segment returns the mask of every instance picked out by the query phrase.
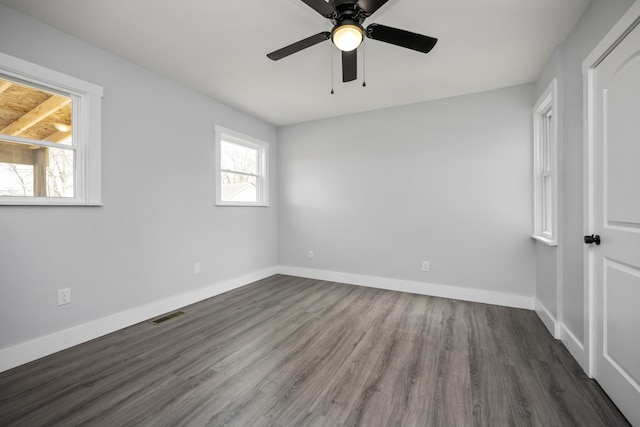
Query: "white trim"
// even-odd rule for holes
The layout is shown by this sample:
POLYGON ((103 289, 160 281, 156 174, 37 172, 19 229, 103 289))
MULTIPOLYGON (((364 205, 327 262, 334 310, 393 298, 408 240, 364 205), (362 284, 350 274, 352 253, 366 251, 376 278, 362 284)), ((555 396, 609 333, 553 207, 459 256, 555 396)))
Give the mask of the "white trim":
POLYGON ((555 339, 560 339, 561 335, 561 325, 557 320, 545 306, 536 298, 535 301, 535 306, 534 310, 545 326, 549 331, 555 339))
POLYGON ((533 310, 535 305, 533 297, 493 291, 435 284, 372 276, 290 266, 279 266, 279 273, 294 276, 362 286, 417 294, 490 304, 533 310))
POLYGON ((580 342, 580 340, 563 324, 559 324, 559 338, 565 346, 569 352, 582 368, 587 373, 587 356, 584 344, 580 342))
POLYGON ((545 244, 549 246, 555 247, 558 246, 558 242, 549 238, 535 235, 532 235, 531 238, 535 240, 545 244))
POLYGON ((636 26, 640 24, 640 0, 637 0, 620 19, 607 34, 591 53, 587 56, 582 65, 583 75, 597 66, 636 26))
POLYGON ((7 370, 40 358, 147 320, 163 314, 243 286, 268 277, 278 273, 278 269, 274 266, 238 277, 224 280, 195 290, 156 301, 63 330, 0 350, 0 372, 7 370))
POLYGON ((216 206, 232 206, 265 207, 269 206, 269 185, 270 180, 269 173, 269 143, 221 126, 215 125, 215 184, 215 202, 216 206), (222 201, 220 176, 222 171, 221 162, 221 148, 223 136, 227 140, 232 143, 256 149, 259 154, 259 169, 257 177, 258 187, 257 202, 234 202, 222 201))
POLYGON ((39 65, 0 52, 0 61, 2 72, 13 77, 38 85, 44 84, 62 91, 78 95, 92 93, 103 98, 103 88, 99 86, 39 65))
MULTIPOLYGON (((594 224, 593 215, 594 211, 593 174, 594 167, 593 144, 593 112, 594 104, 592 91, 593 79, 593 70, 587 70, 583 77, 584 107, 584 126, 583 169, 583 235, 589 235, 588 231, 593 229, 594 224)), ((592 260, 593 252, 584 247, 583 252, 583 275, 584 279, 583 302, 583 327, 585 339, 586 359, 586 374, 592 379, 595 375, 594 363, 595 359, 595 347, 591 344, 595 342, 595 332, 591 318, 594 310, 592 260)))
MULTIPOLYGON (((594 120, 594 70, 604 59, 640 22, 640 0, 637 0, 607 34, 591 53, 587 56, 582 65, 583 77, 583 133, 584 137, 583 146, 583 186, 584 204, 583 208, 584 224, 584 235, 588 235, 593 228, 594 224, 593 174, 594 162, 593 154, 594 120)), ((579 359, 574 355, 577 361, 584 360, 581 364, 588 376, 593 378, 595 374, 595 345, 595 322, 592 269, 593 255, 585 245, 583 249, 584 293, 584 344, 582 350, 583 358, 579 359)))
POLYGON ((559 124, 560 116, 558 96, 558 79, 554 78, 542 94, 533 108, 533 128, 534 132, 533 141, 533 194, 534 198, 533 203, 534 210, 533 238, 550 246, 557 246, 558 236, 558 166, 559 124), (544 191, 540 178, 545 172, 541 149, 542 139, 541 132, 543 117, 547 116, 551 112, 548 146, 549 166, 549 173, 551 180, 551 233, 545 231, 543 225, 546 214, 543 210, 544 204, 543 197, 544 191))
POLYGON ((586 373, 586 358, 585 347, 571 331, 562 323, 558 321, 540 301, 536 298, 535 303, 535 311, 543 323, 554 337, 555 339, 560 340, 572 356, 586 373))
POLYGON ((221 281, 202 288, 156 301, 41 337, 0 350, 0 372, 4 371, 133 325, 179 308, 189 305, 277 274, 282 274, 388 290, 511 307, 532 310, 536 307, 535 298, 500 292, 426 283, 395 279, 289 266, 273 266, 238 277, 221 281))

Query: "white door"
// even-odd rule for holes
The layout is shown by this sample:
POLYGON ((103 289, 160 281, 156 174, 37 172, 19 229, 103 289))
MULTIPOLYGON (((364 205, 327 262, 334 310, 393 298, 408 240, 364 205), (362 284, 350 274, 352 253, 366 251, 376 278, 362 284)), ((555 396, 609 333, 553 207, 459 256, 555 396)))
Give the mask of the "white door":
POLYGON ((592 292, 593 362, 593 373, 595 378, 633 425, 640 426, 640 26, 636 26, 593 70, 593 96, 592 185, 592 233, 600 236, 601 245, 592 244, 589 251, 592 292))

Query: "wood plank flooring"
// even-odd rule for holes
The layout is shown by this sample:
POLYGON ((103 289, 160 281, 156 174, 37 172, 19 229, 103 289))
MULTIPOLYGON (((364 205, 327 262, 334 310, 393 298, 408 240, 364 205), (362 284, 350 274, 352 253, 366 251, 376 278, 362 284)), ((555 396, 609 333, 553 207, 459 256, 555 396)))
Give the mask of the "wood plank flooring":
POLYGON ((625 426, 629 424, 594 381, 588 379, 563 346, 551 337, 533 311, 513 309, 278 275, 184 308, 185 314, 158 325, 145 322, 0 374, 0 426, 317 426, 625 426))

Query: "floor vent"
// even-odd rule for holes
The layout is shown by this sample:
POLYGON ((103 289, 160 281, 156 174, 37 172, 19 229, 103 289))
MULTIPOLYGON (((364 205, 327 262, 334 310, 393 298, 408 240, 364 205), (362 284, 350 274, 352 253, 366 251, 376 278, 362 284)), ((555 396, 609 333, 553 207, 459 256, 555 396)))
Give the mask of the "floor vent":
POLYGON ((170 313, 158 318, 152 320, 149 322, 156 325, 164 322, 181 315, 186 313, 182 311, 175 311, 177 312, 170 313))

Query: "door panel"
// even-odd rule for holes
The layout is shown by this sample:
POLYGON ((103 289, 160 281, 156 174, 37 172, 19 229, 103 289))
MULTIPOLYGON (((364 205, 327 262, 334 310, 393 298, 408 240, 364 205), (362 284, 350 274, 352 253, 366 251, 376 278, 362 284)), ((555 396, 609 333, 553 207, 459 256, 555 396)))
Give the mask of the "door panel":
POLYGON ((640 389, 640 366, 637 362, 640 352, 640 339, 634 339, 638 335, 637 314, 637 305, 640 300, 640 269, 633 268, 610 260, 605 260, 605 273, 603 290, 604 298, 604 321, 603 354, 619 373, 629 380, 635 388, 640 389))
POLYGON ((592 345, 594 349, 594 376, 632 424, 640 426, 640 297, 640 27, 636 27, 598 64, 593 73, 593 168, 592 173, 593 209, 593 233, 601 235, 601 245, 589 247, 592 277, 594 333, 592 345))
POLYGON ((607 159, 605 178, 606 182, 606 221, 615 225, 624 225, 640 228, 640 197, 638 197, 638 185, 640 185, 640 168, 638 162, 640 158, 640 140, 630 144, 627 137, 640 134, 640 63, 640 57, 635 57, 621 67, 612 77, 604 94, 604 99, 605 155, 607 159))

